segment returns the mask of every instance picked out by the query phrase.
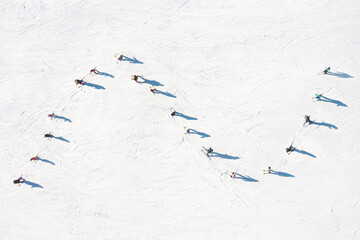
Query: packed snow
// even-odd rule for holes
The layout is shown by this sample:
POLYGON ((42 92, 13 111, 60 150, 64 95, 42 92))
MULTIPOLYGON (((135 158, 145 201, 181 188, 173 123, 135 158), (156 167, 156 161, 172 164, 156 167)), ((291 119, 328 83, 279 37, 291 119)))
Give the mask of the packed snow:
POLYGON ((59 1, 25 0, 1 0, 0 5, 0 140, 2 165, 0 169, 0 240, 91 239, 181 239, 336 240, 343 239, 360 240, 360 95, 360 2, 356 0, 297 0, 248 1, 242 0, 131 0, 63 0, 59 1), (305 114, 315 121, 303 128, 305 114), (202 147, 215 149, 207 158, 202 147), (76 86, 74 79, 83 79, 86 84, 76 86), (295 150, 287 154, 285 149, 293 143, 295 150), (12 184, 21 175, 25 181, 20 184, 12 184), (131 79, 131 75, 140 75, 138 83, 131 79), (116 53, 125 55, 122 61, 117 60, 116 53), (331 67, 329 74, 321 74, 326 67, 331 67), (314 94, 320 94, 324 97, 317 102, 314 94), (100 74, 89 74, 94 67, 100 74), (151 85, 158 90, 154 93, 150 92, 151 85), (171 117, 172 108, 179 113, 171 117), (47 115, 52 113, 56 114, 53 120, 47 115), (269 166, 272 174, 264 174, 269 166), (54 137, 44 138, 50 132, 54 137), (29 160, 38 155, 38 161, 29 160))

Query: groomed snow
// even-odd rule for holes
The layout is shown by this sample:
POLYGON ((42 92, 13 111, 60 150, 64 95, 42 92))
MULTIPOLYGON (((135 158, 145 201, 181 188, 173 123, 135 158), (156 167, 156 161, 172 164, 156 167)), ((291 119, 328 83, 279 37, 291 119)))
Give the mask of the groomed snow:
POLYGON ((249 1, 241 0, 121 0, 63 0, 59 1, 25 0, 1 0, 0 6, 0 160, 0 240, 95 239, 153 240, 164 239, 194 239, 319 240, 360 239, 360 94, 359 70, 360 58, 360 2, 356 0, 296 0, 249 1), (210 161, 201 151, 202 146, 213 147, 216 153, 210 161), (309 115, 316 123, 304 128, 304 115, 309 115), (315 93, 321 93, 330 100, 316 102, 313 98, 315 93), (81 88, 76 88, 74 80, 84 78, 88 83, 81 88), (27 181, 19 187, 11 182, 22 175, 27 181), (297 150, 288 156, 284 150, 293 142, 297 150), (116 61, 115 53, 123 54, 132 60, 116 61), (171 107, 184 115, 170 118, 171 107), (143 75, 138 84, 130 79, 133 74, 143 75), (92 76, 88 73, 95 66, 102 74, 92 76), (317 75, 329 65, 332 71, 327 75, 317 75), (160 91, 154 95, 148 90, 151 84, 160 91), (262 174, 269 165, 276 174, 262 174), (46 115, 53 112, 62 118, 49 119, 46 115), (228 177, 226 171, 239 173, 235 179, 228 177), (50 132, 56 137, 49 141, 43 135, 50 132), (38 154, 41 159, 35 163, 28 160, 38 154), (185 134, 184 126, 194 130, 189 135, 185 134))

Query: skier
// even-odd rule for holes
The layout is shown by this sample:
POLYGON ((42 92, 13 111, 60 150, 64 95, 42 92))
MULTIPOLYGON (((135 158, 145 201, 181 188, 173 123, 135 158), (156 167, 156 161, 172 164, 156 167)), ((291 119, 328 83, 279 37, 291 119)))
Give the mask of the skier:
POLYGON ((91 68, 90 73, 98 74, 99 73, 98 69, 97 71, 95 67, 94 69, 92 69, 91 68))
POLYGON ((186 132, 185 134, 189 134, 190 132, 190 128, 189 128, 185 126, 184 127, 184 128, 186 132))
POLYGON ((123 58, 123 54, 121 54, 118 58, 118 59, 120 62, 123 58))
POLYGON ((322 95, 320 94, 315 94, 315 99, 316 97, 317 101, 321 101, 321 99, 322 95))
POLYGON ((75 81, 76 85, 81 84, 79 85, 83 85, 86 83, 82 80, 76 79, 75 81))
POLYGON ((314 122, 310 120, 310 116, 306 115, 305 116, 305 123, 303 125, 304 127, 306 123, 312 124, 310 123, 314 122))
POLYGON ((132 80, 133 80, 137 82, 139 75, 132 75, 132 80))
POLYGON ((157 91, 156 88, 155 89, 152 85, 150 88, 150 90, 153 94, 157 91))
POLYGON ((37 156, 35 157, 33 157, 29 160, 31 161, 35 161, 39 160, 39 157, 37 156))
POLYGON ((213 149, 210 147, 207 151, 207 156, 209 156, 209 154, 213 152, 213 149))
POLYGON ((323 72, 325 74, 326 74, 330 71, 330 67, 326 68, 323 72))
POLYGON ((231 172, 231 173, 230 177, 233 178, 237 177, 236 176, 236 172, 231 172))
POLYGON ((12 182, 15 184, 20 184, 24 182, 25 180, 26 179, 22 178, 22 176, 12 182))
POLYGON ((291 146, 285 149, 288 154, 293 151, 294 151, 294 148, 291 144, 291 146))
POLYGON ((271 174, 272 172, 272 170, 270 166, 269 166, 267 170, 264 170, 264 174, 271 174))
POLYGON ((46 138, 52 138, 54 136, 50 133, 46 134, 43 136, 46 138))
POLYGON ((48 114, 48 118, 49 116, 52 121, 54 117, 55 119, 55 114, 53 112, 52 114, 48 114))
POLYGON ((177 112, 174 110, 173 111, 171 114, 172 117, 176 115, 177 112))

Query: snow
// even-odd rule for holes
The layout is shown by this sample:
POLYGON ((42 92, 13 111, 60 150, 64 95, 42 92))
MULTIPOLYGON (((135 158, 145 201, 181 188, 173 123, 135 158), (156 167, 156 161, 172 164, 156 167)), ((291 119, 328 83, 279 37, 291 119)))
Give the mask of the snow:
POLYGON ((359 174, 360 110, 359 83, 360 43, 360 2, 355 0, 342 1, 326 0, 313 1, 175 0, 139 1, 92 0, 80 1, 2 0, 0 4, 0 138, 2 166, 0 172, 0 239, 263 239, 353 239, 360 239, 360 179, 359 174), (214 148, 215 154, 210 161, 201 151, 202 146, 214 148), (316 123, 303 128, 304 115, 309 115, 316 123), (321 93, 330 100, 314 102, 314 93, 321 93), (285 149, 294 140, 296 151, 287 156, 285 149), (27 181, 19 187, 11 182, 22 175, 27 181), (80 88, 75 87, 74 80, 84 78, 88 83, 80 88), (139 85, 130 79, 133 74, 143 75, 139 85), (123 54, 129 58, 117 63, 114 53, 123 54), (332 72, 327 75, 317 75, 329 65, 332 72), (93 76, 88 73, 95 66, 102 74, 93 76), (56 137, 49 141, 42 136, 50 131, 56 137), (171 118, 171 107, 183 115, 171 118), (262 174, 270 165, 276 174, 262 174), (231 179, 225 172, 238 172, 237 178, 231 179), (28 160, 38 154, 41 159, 35 163, 28 160), (53 112, 60 117, 52 120, 46 116, 53 112), (152 85, 160 92, 152 94, 148 88, 152 85), (184 126, 193 130, 189 135, 185 133, 184 126))

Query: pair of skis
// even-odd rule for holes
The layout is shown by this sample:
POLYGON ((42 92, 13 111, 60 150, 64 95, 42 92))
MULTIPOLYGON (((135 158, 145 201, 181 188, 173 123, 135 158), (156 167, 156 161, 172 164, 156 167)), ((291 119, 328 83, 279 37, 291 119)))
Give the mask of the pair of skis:
POLYGON ((211 156, 209 156, 210 154, 207 149, 206 149, 203 145, 201 150, 210 160, 211 158, 211 156))
POLYGON ((263 170, 263 174, 272 174, 273 173, 272 170, 270 170, 266 169, 268 170, 263 170))

